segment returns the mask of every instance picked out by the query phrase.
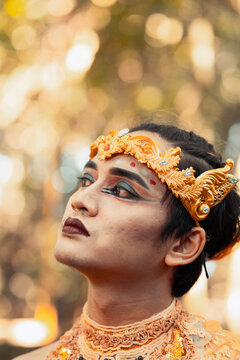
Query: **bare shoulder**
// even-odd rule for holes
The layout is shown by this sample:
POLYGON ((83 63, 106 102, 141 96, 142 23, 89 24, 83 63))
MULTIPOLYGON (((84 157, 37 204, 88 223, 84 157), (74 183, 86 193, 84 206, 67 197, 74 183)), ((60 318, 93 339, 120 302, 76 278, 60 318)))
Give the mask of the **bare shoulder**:
POLYGON ((16 357, 13 359, 11 360, 44 360, 45 358, 52 349, 54 349, 56 342, 49 345, 45 346, 33 351, 31 351, 26 354, 16 357))

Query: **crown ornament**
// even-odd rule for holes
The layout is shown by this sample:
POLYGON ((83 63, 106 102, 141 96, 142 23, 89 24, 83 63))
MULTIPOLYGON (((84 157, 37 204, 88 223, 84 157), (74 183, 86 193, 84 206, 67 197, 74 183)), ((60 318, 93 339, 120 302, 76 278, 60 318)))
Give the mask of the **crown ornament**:
POLYGON ((161 182, 166 184, 175 197, 179 199, 194 220, 197 226, 199 226, 198 221, 204 220, 210 214, 210 209, 220 203, 236 185, 239 179, 229 173, 233 170, 234 163, 232 159, 226 159, 226 165, 222 168, 212 169, 205 172, 195 178, 194 173, 194 169, 190 167, 181 171, 177 166, 181 159, 180 156, 182 150, 178 147, 169 149, 162 154, 159 146, 154 140, 146 136, 130 134, 128 129, 123 129, 118 132, 114 131, 109 132, 106 136, 99 136, 95 142, 91 145, 90 159, 97 155, 99 160, 104 160, 109 158, 116 154, 122 153, 133 156, 141 163, 145 163, 147 167, 154 171, 161 182))

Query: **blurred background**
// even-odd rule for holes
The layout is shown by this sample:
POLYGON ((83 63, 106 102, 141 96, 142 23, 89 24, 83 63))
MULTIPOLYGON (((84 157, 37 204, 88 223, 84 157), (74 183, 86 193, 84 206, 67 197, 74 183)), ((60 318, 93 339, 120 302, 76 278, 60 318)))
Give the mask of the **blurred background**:
MULTIPOLYGON (((235 161, 235 175, 240 176, 240 119, 240 63, 239 54, 240 24, 240 0, 207 1, 195 0, 88 0, 7 0, 0 3, 0 263, 0 358, 6 360, 52 341, 60 334, 71 326, 74 319, 79 315, 86 298, 86 283, 80 274, 57 263, 52 253, 59 224, 67 199, 77 186, 77 179, 88 156, 88 147, 97 136, 110 130, 134 125, 148 112, 157 112, 164 122, 169 121, 206 137, 226 157, 231 156, 235 161)), ((216 263, 212 261, 207 264, 210 275, 209 282, 203 275, 184 301, 189 310, 221 322, 223 327, 232 331, 240 338, 240 253, 238 249, 231 256, 216 263)))

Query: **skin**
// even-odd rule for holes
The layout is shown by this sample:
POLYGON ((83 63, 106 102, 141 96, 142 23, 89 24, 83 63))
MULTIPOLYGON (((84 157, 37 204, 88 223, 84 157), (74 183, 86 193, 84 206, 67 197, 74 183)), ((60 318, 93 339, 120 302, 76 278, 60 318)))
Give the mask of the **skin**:
MULTIPOLYGON (((172 237, 162 243, 160 233, 170 214, 167 203, 161 204, 161 200, 166 190, 166 185, 161 183, 153 171, 129 155, 118 154, 105 161, 98 160, 97 156, 93 159, 96 169, 87 166, 84 171, 82 185, 69 199, 59 231, 54 253, 57 260, 62 263, 75 268, 86 276, 88 283, 88 311, 90 318, 103 325, 116 326, 127 324, 142 320, 166 308, 173 301, 171 291, 173 275, 177 265, 182 265, 192 262, 202 251, 206 240, 204 230, 197 226, 188 234, 180 238, 172 237), (80 219, 91 236, 77 235, 65 235, 62 231, 63 223, 69 216, 80 219), (130 171, 141 177, 148 188, 131 179, 122 176, 109 174, 114 167, 130 171), (134 196, 125 189, 126 184, 138 196, 134 196), (114 191, 108 190, 118 184, 114 191)), ((153 138, 159 145, 162 152, 172 147, 171 144, 162 139, 157 135, 143 130, 132 134, 144 135, 153 138)), ((19 357, 18 360, 31 359, 31 357, 19 357)), ((39 358, 35 350, 34 359, 39 358)))

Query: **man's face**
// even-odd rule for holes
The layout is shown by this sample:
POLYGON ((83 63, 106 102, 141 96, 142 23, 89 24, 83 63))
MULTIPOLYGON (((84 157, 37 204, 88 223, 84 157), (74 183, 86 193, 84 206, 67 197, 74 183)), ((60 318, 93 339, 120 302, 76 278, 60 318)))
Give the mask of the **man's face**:
MULTIPOLYGON (((57 243, 55 247, 55 257, 59 261, 75 268, 87 276, 122 280, 131 278, 136 279, 140 276, 142 280, 160 276, 159 273, 167 269, 164 260, 167 250, 167 244, 162 242, 160 234, 169 214, 166 203, 162 204, 161 200, 166 190, 166 185, 162 184, 153 171, 144 164, 139 163, 133 156, 120 154, 112 156, 109 160, 98 160, 97 156, 86 164, 83 174, 82 185, 69 199, 59 231, 57 243), (69 217, 79 219, 83 224, 89 235, 65 233, 63 227, 64 223, 69 217)), ((144 135, 153 138, 159 145, 162 152, 171 147, 157 135, 144 131, 137 131, 133 135, 144 135)))

